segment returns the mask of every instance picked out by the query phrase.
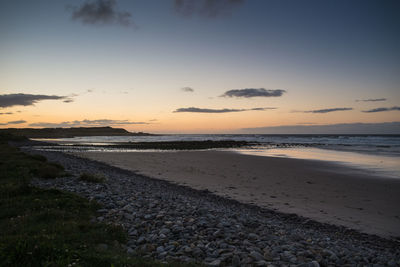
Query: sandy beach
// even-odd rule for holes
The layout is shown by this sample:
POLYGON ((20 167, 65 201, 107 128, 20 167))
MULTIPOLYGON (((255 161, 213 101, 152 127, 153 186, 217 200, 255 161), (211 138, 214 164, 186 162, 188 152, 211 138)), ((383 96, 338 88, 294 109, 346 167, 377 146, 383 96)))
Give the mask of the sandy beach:
POLYGON ((175 183, 189 186, 196 189, 207 189, 216 194, 221 196, 287 213, 293 213, 322 222, 341 225, 366 233, 387 237, 394 236, 400 236, 400 210, 397 205, 400 201, 400 179, 372 176, 363 171, 346 167, 332 163, 308 160, 255 156, 238 154, 233 152, 217 151, 183 151, 181 152, 106 152, 93 152, 79 153, 79 155, 148 176, 169 181, 175 183))

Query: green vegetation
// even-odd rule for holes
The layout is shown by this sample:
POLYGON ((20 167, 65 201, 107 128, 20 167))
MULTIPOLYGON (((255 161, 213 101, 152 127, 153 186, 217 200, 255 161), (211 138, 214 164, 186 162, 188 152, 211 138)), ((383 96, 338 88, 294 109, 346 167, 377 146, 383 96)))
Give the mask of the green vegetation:
POLYGON ((72 127, 70 128, 43 128, 39 129, 31 128, 14 128, 0 129, 0 134, 5 134, 17 136, 19 137, 24 136, 31 138, 64 138, 82 136, 146 136, 152 134, 140 132, 133 133, 121 128, 103 127, 72 127))
POLYGON ((74 194, 52 189, 42 189, 34 187, 29 184, 31 177, 38 175, 48 179, 60 175, 64 172, 60 165, 49 163, 43 156, 30 156, 9 145, 5 142, 7 138, 3 137, 0 146, 0 266, 159 266, 162 265, 148 259, 130 258, 123 250, 122 246, 126 241, 126 235, 121 227, 92 221, 99 207, 97 203, 89 201, 74 194))
POLYGON ((79 178, 79 180, 88 182, 93 183, 102 183, 106 180, 104 176, 100 174, 84 173, 82 173, 79 178))

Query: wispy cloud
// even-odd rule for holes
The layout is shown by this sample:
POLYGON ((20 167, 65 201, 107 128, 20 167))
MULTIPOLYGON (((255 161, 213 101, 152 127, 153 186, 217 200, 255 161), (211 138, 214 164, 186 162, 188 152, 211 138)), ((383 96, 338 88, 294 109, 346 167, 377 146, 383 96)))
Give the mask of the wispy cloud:
POLYGON ((388 99, 384 98, 378 98, 374 99, 359 99, 355 101, 357 102, 376 102, 385 101, 388 99))
POLYGON ((369 113, 383 112, 392 111, 400 111, 400 107, 396 106, 392 107, 383 107, 367 110, 366 110, 362 112, 369 113))
POLYGON ((246 98, 259 97, 279 97, 283 95, 286 91, 287 90, 279 89, 275 89, 255 88, 247 88, 243 89, 234 89, 226 91, 221 97, 242 97, 246 98))
POLYGON ((275 108, 269 107, 271 108, 262 108, 242 109, 226 109, 228 108, 220 109, 212 109, 202 108, 191 107, 187 108, 180 108, 174 111, 176 113, 184 112, 199 113, 228 113, 235 112, 254 111, 263 111, 273 109, 277 109, 275 108))
POLYGON ((210 18, 214 18, 226 15, 230 15, 235 8, 244 2, 244 0, 175 0, 175 9, 177 13, 183 16, 188 17, 195 15, 198 15, 204 17, 210 18))
POLYGON ((194 89, 190 87, 184 87, 180 89, 183 91, 186 92, 194 92, 194 89))
POLYGON ((47 95, 40 95, 26 94, 20 93, 18 94, 10 94, 0 95, 0 108, 10 107, 19 105, 26 106, 34 105, 36 103, 43 100, 64 100, 64 102, 71 102, 73 101, 71 97, 67 96, 47 95))
POLYGON ((0 125, 4 126, 5 125, 21 124, 26 123, 26 121, 24 120, 17 120, 15 121, 10 121, 6 123, 0 123, 0 125))
POLYGON ((3 112, 5 113, 0 113, 0 115, 11 115, 14 113, 10 112, 3 112))
POLYGON ((129 125, 138 125, 151 124, 147 122, 135 122, 127 120, 113 120, 105 119, 93 120, 89 120, 85 119, 80 121, 78 120, 61 122, 61 123, 42 122, 34 123, 29 124, 29 126, 36 127, 47 127, 51 128, 56 127, 75 127, 79 126, 84 127, 89 127, 108 126, 129 125))
POLYGON ((329 108, 327 109, 312 110, 302 111, 294 111, 294 112, 311 113, 327 113, 341 111, 346 111, 353 110, 353 108, 329 108))
POLYGON ((96 0, 94 1, 88 1, 84 3, 78 7, 72 7, 72 19, 79 21, 85 24, 98 25, 104 25, 117 24, 125 26, 135 26, 131 18, 132 14, 126 11, 120 11, 116 10, 116 0, 96 0))

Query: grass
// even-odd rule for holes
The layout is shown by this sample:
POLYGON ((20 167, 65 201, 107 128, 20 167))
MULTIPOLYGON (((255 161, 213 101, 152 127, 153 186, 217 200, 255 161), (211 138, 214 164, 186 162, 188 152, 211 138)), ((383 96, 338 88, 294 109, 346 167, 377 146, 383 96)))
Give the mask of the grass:
POLYGON ((48 162, 43 156, 32 156, 21 152, 16 148, 7 144, 3 139, 0 144, 0 266, 161 266, 161 264, 151 260, 142 258, 133 258, 126 254, 122 246, 127 240, 126 234, 121 227, 97 222, 91 222, 100 206, 94 202, 70 193, 52 189, 42 189, 31 186, 29 182, 32 177, 38 175, 44 178, 53 178, 64 173, 62 166, 48 162))
POLYGON ((88 182, 93 183, 102 183, 106 180, 104 176, 100 174, 84 173, 82 173, 79 178, 79 180, 88 182))

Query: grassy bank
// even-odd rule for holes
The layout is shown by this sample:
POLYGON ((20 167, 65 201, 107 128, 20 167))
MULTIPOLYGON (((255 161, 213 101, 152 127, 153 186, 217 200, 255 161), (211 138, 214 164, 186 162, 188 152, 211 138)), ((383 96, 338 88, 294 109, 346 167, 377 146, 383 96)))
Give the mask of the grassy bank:
POLYGON ((124 252, 123 245, 126 241, 126 235, 121 227, 102 223, 91 222, 100 206, 74 194, 56 190, 40 189, 29 185, 31 177, 40 177, 44 179, 52 179, 59 176, 68 175, 60 165, 49 162, 43 156, 32 156, 21 152, 16 148, 6 143, 13 138, 1 136, 0 142, 0 266, 157 266, 162 265, 147 259, 132 258, 124 252))

